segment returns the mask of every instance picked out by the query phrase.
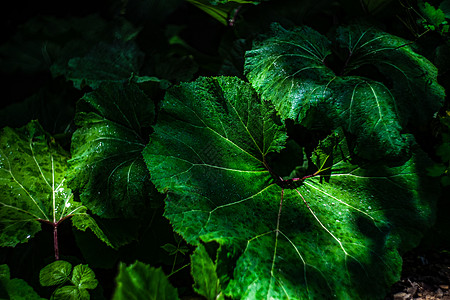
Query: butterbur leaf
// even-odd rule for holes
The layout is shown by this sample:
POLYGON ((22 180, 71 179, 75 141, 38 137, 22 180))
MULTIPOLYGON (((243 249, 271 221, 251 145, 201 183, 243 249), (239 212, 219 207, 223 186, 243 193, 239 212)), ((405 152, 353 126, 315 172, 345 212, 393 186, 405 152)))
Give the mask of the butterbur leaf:
POLYGON ((21 279, 15 278, 11 279, 10 274, 9 267, 6 264, 0 265, 0 299, 19 299, 36 300, 40 300, 44 299, 39 296, 28 283, 21 279))
POLYGON ((363 157, 372 158, 388 155, 397 156, 406 150, 405 141, 401 134, 402 126, 412 120, 415 124, 422 124, 430 119, 440 106, 444 97, 444 90, 437 82, 437 69, 426 59, 413 51, 407 41, 374 28, 368 28, 357 25, 337 28, 336 42, 344 54, 342 66, 338 68, 338 74, 327 66, 327 57, 332 54, 331 42, 314 30, 305 26, 287 30, 274 23, 270 33, 261 37, 261 41, 255 42, 252 50, 246 53, 245 69, 249 80, 263 98, 272 101, 283 119, 292 119, 309 128, 321 126, 334 129, 340 127, 357 137, 357 149, 363 157), (373 68, 385 76, 385 80, 393 85, 389 88, 383 82, 358 75, 357 70, 364 66, 373 68))
MULTIPOLYGON (((13 247, 19 243, 27 242, 29 238, 33 237, 41 228, 39 221, 51 224, 55 226, 65 219, 73 216, 80 221, 84 221, 89 218, 86 207, 73 200, 73 195, 67 185, 65 177, 67 168, 67 162, 68 154, 56 144, 53 138, 44 131, 37 121, 33 121, 19 129, 4 128, 0 134, 0 245, 13 247)), ((85 226, 90 226, 94 232, 100 233, 95 222, 91 222, 85 226)), ((103 235, 102 240, 109 244, 107 237, 103 235)))
POLYGON ((108 83, 103 85, 95 91, 84 96, 78 103, 75 124, 80 127, 74 132, 72 139, 72 158, 69 162, 70 169, 68 175, 71 188, 80 193, 81 201, 96 214, 103 217, 127 217, 134 218, 142 213, 154 188, 149 181, 149 175, 141 154, 148 138, 148 131, 154 117, 154 103, 135 84, 108 83))
POLYGON ((40 284, 43 286, 48 286, 59 285, 64 283, 69 280, 72 269, 72 266, 68 261, 58 260, 47 265, 40 270, 39 277, 40 284))
MULTIPOLYGON (((266 160, 267 155, 281 150, 286 140, 285 128, 274 120, 273 110, 267 102, 261 102, 248 84, 236 78, 219 77, 215 78, 203 78, 171 88, 166 95, 149 144, 143 152, 152 179, 158 190, 167 192, 165 212, 175 231, 184 237, 188 243, 198 245, 202 242, 215 242, 227 249, 236 260, 232 278, 221 283, 224 294, 239 299, 327 299, 331 295, 338 299, 372 299, 384 294, 400 276, 401 258, 397 249, 406 250, 417 244, 420 234, 432 221, 431 207, 436 198, 436 183, 428 180, 423 171, 430 162, 411 141, 412 156, 403 158, 397 165, 386 165, 382 162, 358 164, 350 155, 344 135, 339 132, 330 137, 330 142, 323 142, 317 172, 296 181, 283 181, 272 172, 266 160), (328 165, 324 160, 332 160, 328 165)), ((223 253, 215 263, 222 266, 228 254, 223 253)))
POLYGON ((133 265, 127 266, 123 263, 120 264, 119 269, 119 273, 116 278, 116 289, 113 296, 113 300, 128 299, 138 299, 161 300, 174 300, 179 299, 177 290, 170 283, 161 268, 154 268, 146 264, 136 261, 133 265))
POLYGON ((191 256, 191 272, 194 279, 194 291, 209 300, 213 300, 224 299, 224 296, 221 290, 220 282, 217 275, 215 265, 209 256, 205 248, 202 244, 199 244, 197 248, 191 256))
POLYGON ((118 82, 125 81, 133 75, 131 74, 137 74, 143 57, 143 53, 139 51, 134 41, 118 41, 112 44, 108 44, 101 42, 83 57, 72 58, 68 63, 68 67, 64 71, 64 75, 66 79, 72 81, 75 87, 80 89, 87 85, 95 89, 99 87, 101 83, 109 81, 118 82))

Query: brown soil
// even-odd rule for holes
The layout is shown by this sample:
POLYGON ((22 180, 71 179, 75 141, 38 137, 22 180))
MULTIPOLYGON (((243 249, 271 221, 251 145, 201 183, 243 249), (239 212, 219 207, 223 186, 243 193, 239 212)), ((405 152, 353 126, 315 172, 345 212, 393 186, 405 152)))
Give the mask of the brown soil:
POLYGON ((437 299, 450 300, 450 252, 420 252, 415 251, 403 255, 403 268, 401 280, 393 285, 390 292, 384 300, 409 300, 413 299, 422 300, 432 300, 437 299))

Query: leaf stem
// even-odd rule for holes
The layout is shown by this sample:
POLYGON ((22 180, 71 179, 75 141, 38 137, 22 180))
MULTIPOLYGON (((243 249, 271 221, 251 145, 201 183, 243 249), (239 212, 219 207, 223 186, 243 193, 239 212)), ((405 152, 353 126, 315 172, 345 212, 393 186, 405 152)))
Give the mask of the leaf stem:
POLYGON ((58 224, 59 223, 54 223, 53 226, 53 230, 54 248, 55 260, 59 260, 59 253, 58 236, 57 232, 58 224))
POLYGON ((228 25, 231 27, 235 25, 233 24, 235 24, 238 13, 242 6, 243 5, 239 5, 234 11, 232 16, 228 21, 228 25))
POLYGON ((48 220, 42 219, 37 219, 37 221, 51 225, 53 229, 53 240, 54 250, 55 260, 59 260, 60 257, 59 252, 58 233, 58 226, 65 220, 71 217, 73 215, 68 215, 64 217, 57 222, 52 222, 48 220))
POLYGON ((191 263, 189 263, 172 272, 167 276, 168 278, 176 273, 189 266, 190 266, 191 263))

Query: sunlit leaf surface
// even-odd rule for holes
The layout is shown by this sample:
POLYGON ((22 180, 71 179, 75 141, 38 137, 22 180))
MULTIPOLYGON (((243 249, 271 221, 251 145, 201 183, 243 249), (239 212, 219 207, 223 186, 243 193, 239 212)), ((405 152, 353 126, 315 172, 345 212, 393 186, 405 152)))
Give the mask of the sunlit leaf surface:
POLYGON ((371 158, 386 155, 399 155, 406 150, 405 140, 401 133, 403 126, 408 123, 421 124, 428 121, 442 104, 445 95, 443 88, 437 83, 437 69, 424 57, 414 52, 408 41, 371 27, 355 25, 337 28, 335 37, 336 43, 340 50, 335 54, 332 50, 332 44, 327 38, 311 28, 304 26, 288 30, 275 23, 270 33, 261 37, 260 41, 255 42, 252 50, 246 53, 245 69, 249 80, 263 98, 272 101, 283 119, 292 119, 309 128, 336 128, 342 126, 344 130, 358 137, 357 145, 363 156, 371 158))
POLYGON ((88 214, 86 207, 73 200, 73 195, 67 185, 66 176, 68 154, 56 144, 52 137, 48 135, 36 121, 32 121, 28 125, 18 129, 4 128, 0 134, 0 245, 12 247, 19 243, 27 242, 31 238, 42 228, 39 221, 55 225, 69 217, 74 217, 73 221, 76 226, 81 223, 84 230, 89 227, 103 240, 108 243, 107 239, 88 214))

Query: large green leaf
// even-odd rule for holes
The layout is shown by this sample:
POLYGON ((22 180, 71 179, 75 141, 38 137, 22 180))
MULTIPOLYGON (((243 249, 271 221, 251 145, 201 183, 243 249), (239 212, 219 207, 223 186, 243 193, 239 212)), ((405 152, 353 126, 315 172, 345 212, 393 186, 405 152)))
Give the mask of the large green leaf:
POLYGON ((219 77, 215 78, 201 78, 194 82, 182 84, 169 90, 150 141, 143 153, 153 181, 159 190, 167 192, 165 216, 169 219, 176 231, 192 244, 215 241, 238 255, 233 277, 224 289, 226 294, 241 299, 325 299, 334 297, 340 299, 360 299, 381 298, 392 283, 400 277, 401 260, 397 248, 406 249, 416 244, 421 232, 431 221, 431 204, 436 197, 433 183, 427 182, 422 172, 423 164, 430 163, 422 152, 413 150, 414 155, 393 166, 383 166, 382 161, 375 164, 358 164, 352 158, 340 133, 321 144, 314 159, 324 176, 316 175, 297 182, 282 182, 271 174, 266 158, 269 153, 279 151, 285 142, 284 128, 272 119, 273 112, 267 102, 260 102, 250 86, 239 79, 219 77))
POLYGON ((119 267, 119 273, 116 278, 117 285, 113 296, 113 300, 130 299, 169 300, 174 300, 179 299, 177 289, 171 285, 161 268, 154 268, 148 265, 138 261, 128 267, 122 262, 119 267))
POLYGON ((72 139, 72 158, 69 162, 70 169, 68 175, 70 187, 80 194, 81 201, 96 214, 105 217, 126 217, 133 218, 141 214, 148 203, 150 194, 157 193, 149 180, 149 174, 141 154, 148 138, 148 130, 154 118, 154 103, 135 84, 107 83, 98 88, 95 92, 87 94, 78 102, 75 123, 80 127, 74 133, 72 139))
POLYGON ((46 133, 36 121, 32 121, 27 125, 17 130, 6 127, 0 132, 0 245, 13 247, 19 243, 27 242, 31 238, 41 229, 39 221, 51 224, 56 226, 65 219, 73 216, 73 224, 77 227, 90 228, 104 241, 109 244, 107 238, 88 214, 86 207, 73 200, 73 195, 68 187, 65 177, 67 168, 67 153, 55 143, 54 139, 46 133))
POLYGON ((245 66, 248 79, 263 98, 272 101, 283 119, 292 119, 310 128, 322 125, 335 128, 342 126, 348 132, 358 137, 358 145, 365 157, 372 157, 387 154, 399 155, 406 148, 401 132, 404 124, 409 122, 416 126, 426 123, 439 108, 444 98, 444 90, 437 82, 437 69, 426 59, 413 51, 407 41, 374 28, 368 28, 357 25, 337 28, 336 41, 341 50, 342 66, 335 67, 336 73, 328 65, 337 63, 329 62, 328 58, 332 52, 331 43, 317 31, 305 26, 288 31, 275 23, 270 33, 254 44, 253 50, 247 52, 245 66))

